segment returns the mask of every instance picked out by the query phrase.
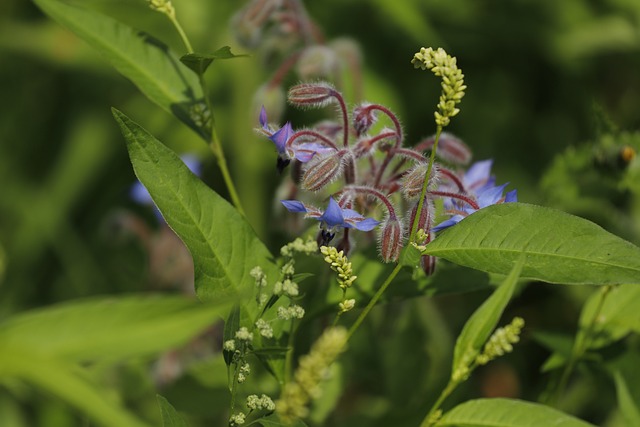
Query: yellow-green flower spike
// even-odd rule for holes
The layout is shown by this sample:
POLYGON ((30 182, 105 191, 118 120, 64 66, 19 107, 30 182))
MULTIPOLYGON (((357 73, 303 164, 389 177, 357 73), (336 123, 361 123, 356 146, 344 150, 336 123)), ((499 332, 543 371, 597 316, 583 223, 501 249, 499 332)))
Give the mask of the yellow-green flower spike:
POLYGON ((325 330, 324 332, 312 346, 309 354, 301 357, 299 365, 294 375, 294 380, 284 386, 281 397, 276 403, 276 411, 283 423, 290 424, 297 419, 306 417, 309 412, 308 405, 312 399, 317 399, 321 394, 321 382, 325 379, 330 366, 344 349, 348 338, 347 329, 340 327, 333 327, 325 330))
POLYGON ((352 270, 352 265, 344 255, 343 251, 339 251, 339 253, 335 247, 322 246, 320 249, 321 253, 325 256, 324 260, 330 265, 332 270, 338 273, 338 282, 341 289, 345 290, 350 287, 351 287, 357 276, 353 275, 352 270))
POLYGON ((415 68, 419 68, 423 70, 428 69, 432 71, 436 76, 442 77, 442 91, 438 105, 438 110, 434 113, 436 124, 441 127, 447 126, 450 122, 450 118, 458 114, 460 110, 456 106, 461 100, 464 95, 465 86, 462 71, 457 67, 456 58, 449 55, 441 48, 434 50, 431 47, 427 48, 422 47, 419 52, 414 55, 412 62, 415 68))
POLYGON ((484 365, 496 358, 512 351, 513 349, 513 345, 519 341, 519 336, 525 323, 523 319, 519 317, 515 317, 510 324, 504 327, 496 329, 485 345, 482 353, 476 357, 476 363, 479 365, 484 365))

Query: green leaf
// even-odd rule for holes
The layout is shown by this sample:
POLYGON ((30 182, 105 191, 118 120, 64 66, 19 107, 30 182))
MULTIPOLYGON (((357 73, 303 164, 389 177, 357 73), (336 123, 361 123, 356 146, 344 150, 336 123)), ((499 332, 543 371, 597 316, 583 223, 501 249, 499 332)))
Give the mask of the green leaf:
POLYGON ((184 419, 166 399, 160 395, 157 395, 157 400, 160 407, 162 418, 162 427, 187 427, 188 425, 184 419))
POLYGON ((640 426, 640 411, 629 390, 624 377, 618 371, 614 375, 616 390, 619 407, 623 417, 625 420, 627 425, 632 426, 640 426))
POLYGON ((182 296, 137 296, 93 298, 68 302, 15 315, 0 324, 0 344, 5 347, 18 346, 36 353, 73 361, 106 360, 111 361, 151 354, 181 345, 212 324, 232 302, 220 300, 215 303, 204 304, 182 296))
POLYGON ((447 413, 436 423, 436 427, 444 427, 449 426, 454 427, 539 427, 543 426, 566 427, 593 427, 593 425, 552 408, 540 404, 511 399, 498 398, 494 399, 483 399, 471 400, 457 406, 447 413))
POLYGON ((271 346, 269 347, 264 347, 252 350, 254 354, 259 357, 270 358, 275 358, 277 359, 286 357, 286 353, 291 349, 289 347, 271 346))
POLYGON ((578 339, 587 338, 588 348, 600 348, 619 340, 633 331, 640 333, 640 287, 633 285, 620 285, 608 290, 602 302, 603 296, 601 292, 594 293, 584 306, 580 318, 580 329, 578 333, 578 339), (596 317, 596 311, 600 306, 600 310, 596 317), (582 337, 586 332, 590 334, 586 337, 582 337), (592 324, 595 315, 595 322, 592 324))
MULTIPOLYGON (((223 337, 223 343, 227 341, 231 340, 235 338, 235 334, 240 328, 240 316, 241 310, 239 305, 235 305, 230 312, 224 324, 223 337)), ((231 363, 233 358, 233 352, 225 350, 223 352, 225 362, 228 367, 231 363)))
POLYGON ((197 76, 190 72, 169 49, 166 45, 147 34, 132 28, 118 21, 94 11, 70 5, 58 0, 33 0, 49 16, 84 40, 108 59, 119 72, 134 83, 148 98, 165 110, 173 114, 204 138, 208 137, 202 127, 204 114, 203 94, 197 76))
POLYGON ((526 257, 523 253, 519 258, 507 277, 501 285, 473 314, 467 321, 461 333, 456 342, 452 367, 452 375, 461 372, 470 366, 482 349, 482 348, 496 326, 502 314, 512 295, 515 288, 526 257))
POLYGON ((414 268, 419 265, 421 256, 421 251, 412 244, 409 244, 405 246, 401 252, 399 262, 402 265, 407 267, 414 268))
POLYGON ((224 46, 209 54, 195 53, 190 53, 185 55, 180 58, 180 61, 192 70, 199 75, 203 75, 214 60, 227 59, 250 56, 245 54, 236 55, 231 52, 231 48, 228 46, 224 46))
POLYGON ((492 273, 507 274, 523 250, 528 254, 522 273, 522 277, 553 283, 602 285, 627 283, 640 284, 640 248, 606 231, 590 221, 553 209, 521 203, 505 203, 484 208, 467 217, 458 224, 449 228, 427 245, 427 253, 466 266, 492 273))
POLYGON ((271 260, 271 255, 244 218, 225 200, 212 190, 191 172, 175 153, 118 110, 113 109, 113 113, 122 130, 136 175, 148 191, 168 224, 184 242, 193 256, 195 271, 195 286, 198 297, 204 301, 214 300, 223 296, 243 293, 256 285, 249 272, 256 266, 260 266, 270 280, 275 280, 280 272, 271 260))
MULTIPOLYGON (((4 345, 7 344, 0 339, 0 378, 8 378, 14 381, 18 379, 26 382, 56 396, 82 411, 93 420, 103 426, 122 427, 142 427, 147 426, 119 405, 113 397, 105 394, 94 384, 90 382, 85 374, 80 368, 36 352, 30 348, 17 345, 4 345)), ((46 340, 46 334, 40 338, 46 340)))

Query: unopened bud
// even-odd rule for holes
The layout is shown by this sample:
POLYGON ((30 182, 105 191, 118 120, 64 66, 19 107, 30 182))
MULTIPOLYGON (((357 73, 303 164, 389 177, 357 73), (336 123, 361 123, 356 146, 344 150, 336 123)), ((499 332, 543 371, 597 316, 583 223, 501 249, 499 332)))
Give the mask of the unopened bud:
POLYGON ((339 61, 334 51, 330 47, 319 45, 314 45, 305 49, 301 55, 297 63, 297 71, 302 80, 327 79, 334 80, 336 74, 339 69, 339 61))
POLYGON ((459 165, 466 165, 471 161, 472 155, 471 149, 460 139, 453 135, 447 132, 442 132, 439 139, 436 155, 442 159, 451 163, 459 165))
POLYGON ((420 263, 421 267, 424 272, 426 276, 430 276, 434 274, 436 268, 437 258, 433 256, 429 255, 423 255, 421 258, 420 263))
MULTIPOLYGON (((402 190, 404 197, 408 200, 414 200, 420 197, 425 177, 428 169, 428 163, 419 163, 406 173, 403 179, 402 186, 402 190)), ((431 170, 431 175, 428 183, 427 190, 434 190, 438 183, 438 170, 437 165, 434 164, 431 170)))
POLYGON ((395 217, 390 217, 383 223, 379 237, 379 252, 384 262, 396 262, 403 246, 403 228, 401 222, 395 217))
POLYGON ((364 134, 376 123, 377 119, 376 110, 372 108, 369 108, 371 104, 367 103, 363 103, 354 109, 353 114, 353 124, 355 129, 358 136, 362 136, 364 134))
POLYGON ((341 175, 343 168, 343 158, 347 151, 341 151, 336 153, 332 153, 326 156, 319 158, 313 162, 303 175, 301 184, 303 189, 311 191, 318 191, 341 175))
POLYGON ((278 85, 264 84, 255 92, 253 101, 254 111, 259 112, 262 106, 268 112, 268 116, 271 121, 276 123, 280 122, 286 106, 286 99, 284 91, 281 86, 278 85))
POLYGON ((334 95, 337 93, 335 89, 331 84, 324 82, 318 83, 305 83, 294 86, 289 90, 288 99, 291 104, 298 107, 311 107, 320 108, 329 104, 335 100, 334 95))

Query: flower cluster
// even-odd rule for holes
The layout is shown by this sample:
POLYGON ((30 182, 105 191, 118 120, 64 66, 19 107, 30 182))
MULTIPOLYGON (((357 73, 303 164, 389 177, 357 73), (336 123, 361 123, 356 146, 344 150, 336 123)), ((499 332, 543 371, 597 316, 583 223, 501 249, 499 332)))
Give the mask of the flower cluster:
POLYGON ((276 403, 276 411, 283 422, 289 423, 298 418, 305 418, 308 414, 308 405, 312 399, 317 399, 321 394, 321 383, 326 377, 330 366, 345 348, 347 340, 347 330, 341 327, 333 327, 326 330, 313 345, 309 354, 302 356, 292 382, 285 384, 280 398, 276 403))
MULTIPOLYGON (((466 169, 471 159, 471 151, 461 140, 448 133, 437 134, 440 138, 428 137, 411 147, 406 147, 405 135, 399 120, 393 112, 383 105, 365 102, 349 111, 341 92, 327 82, 297 84, 289 90, 288 99, 291 105, 301 108, 320 108, 331 106, 338 112, 335 120, 325 120, 313 126, 297 130, 288 122, 282 127, 269 125, 264 108, 260 114, 258 131, 274 143, 278 156, 277 168, 281 171, 291 163, 292 179, 285 182, 283 193, 293 196, 281 201, 282 205, 291 212, 304 214, 306 218, 319 221, 318 246, 328 246, 341 230, 342 234, 335 246, 347 256, 353 246, 351 229, 367 232, 378 228, 378 249, 383 262, 396 262, 410 232, 415 244, 424 245, 434 238, 435 233, 450 227, 477 210, 493 204, 517 201, 515 190, 504 195, 505 185, 496 185, 491 172, 492 160, 477 162, 466 169), (326 210, 297 199, 299 188, 323 196, 326 210), (425 152, 433 150, 438 162, 432 165, 425 152), (422 236, 419 242, 415 236, 422 236)), ((461 70, 457 68, 456 61, 442 50, 422 49, 413 59, 416 66, 431 70, 443 79, 443 90, 435 120, 440 131, 459 110, 455 107, 464 95, 465 87, 461 70)), ((428 275, 434 271, 436 258, 425 256, 422 260, 422 268, 428 275)))

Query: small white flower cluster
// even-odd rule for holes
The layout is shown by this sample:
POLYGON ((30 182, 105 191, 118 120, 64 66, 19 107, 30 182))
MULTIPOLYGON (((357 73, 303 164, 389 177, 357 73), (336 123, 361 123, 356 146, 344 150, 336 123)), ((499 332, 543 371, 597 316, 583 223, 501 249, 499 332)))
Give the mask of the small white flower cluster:
POLYGON ((229 420, 229 425, 232 426, 236 426, 243 425, 245 422, 245 414, 241 413, 237 413, 233 415, 232 415, 229 420))
POLYGON ((241 327, 235 334, 235 338, 242 341, 251 342, 253 339, 253 333, 249 331, 246 327, 241 327))
POLYGON ((305 311, 301 306, 295 304, 287 307, 278 307, 277 311, 277 315, 279 319, 285 320, 296 319, 301 319, 304 317, 305 311))
POLYGON ((289 279, 285 279, 284 281, 279 281, 274 284, 274 295, 285 295, 291 297, 295 297, 299 295, 299 289, 296 283, 289 279))
POLYGON ((255 325, 259 332, 261 336, 265 337, 266 338, 272 338, 273 336, 273 329, 269 324, 268 322, 263 319, 258 319, 255 324, 255 325))
POLYGON ((275 411, 275 404, 272 399, 268 395, 263 394, 259 397, 256 395, 248 395, 247 400, 246 406, 251 410, 258 410, 275 411))
POLYGON ((305 254, 310 255, 318 251, 318 246, 314 238, 310 238, 305 242, 300 238, 296 238, 295 240, 282 247, 280 252, 283 257, 291 258, 296 252, 305 254))
POLYGON ((257 287, 261 287, 263 288, 267 286, 266 274, 264 272, 260 266, 256 266, 249 272, 250 276, 254 278, 257 287))
POLYGON ((251 373, 251 369, 249 364, 250 363, 246 362, 240 367, 240 371, 238 374, 238 383, 243 383, 246 379, 247 376, 251 373))

